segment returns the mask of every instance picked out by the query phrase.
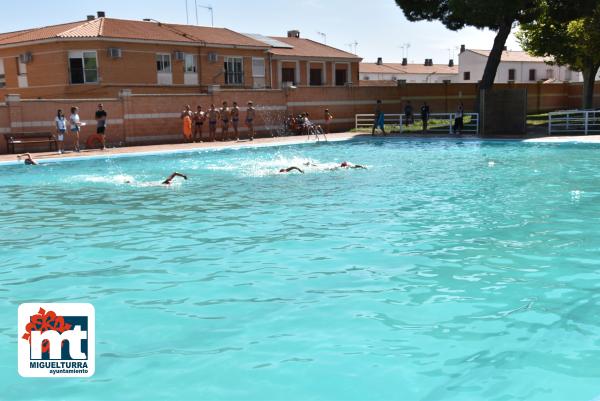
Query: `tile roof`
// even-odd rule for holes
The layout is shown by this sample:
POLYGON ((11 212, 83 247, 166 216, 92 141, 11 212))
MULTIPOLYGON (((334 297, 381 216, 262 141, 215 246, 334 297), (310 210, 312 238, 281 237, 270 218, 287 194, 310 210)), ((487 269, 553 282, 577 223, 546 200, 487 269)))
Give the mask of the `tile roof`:
POLYGON ((269 52, 276 56, 306 57, 317 58, 334 58, 353 59, 360 60, 360 57, 348 52, 343 51, 336 48, 319 43, 309 39, 299 38, 281 37, 271 36, 274 40, 281 41, 294 47, 292 49, 286 48, 271 48, 269 52))
POLYGON ((451 67, 446 64, 435 64, 432 66, 426 66, 423 64, 411 64, 403 65, 400 63, 385 63, 382 65, 378 65, 375 63, 361 63, 359 66, 359 73, 393 74, 459 74, 459 69, 457 65, 451 67))
MULTIPOLYGON (((506 62, 537 62, 542 63, 547 62, 553 60, 550 58, 532 56, 524 51, 503 51, 501 61, 506 62)), ((466 50, 480 55, 488 58, 491 51, 487 50, 480 50, 468 49, 466 50)))
POLYGON ((89 21, 81 21, 3 34, 0 34, 0 45, 16 44, 46 39, 97 38, 106 38, 138 40, 143 40, 155 42, 174 42, 191 43, 204 42, 215 45, 238 46, 251 46, 265 49, 269 47, 263 43, 225 28, 217 28, 182 25, 143 21, 125 20, 110 18, 99 18, 89 21))

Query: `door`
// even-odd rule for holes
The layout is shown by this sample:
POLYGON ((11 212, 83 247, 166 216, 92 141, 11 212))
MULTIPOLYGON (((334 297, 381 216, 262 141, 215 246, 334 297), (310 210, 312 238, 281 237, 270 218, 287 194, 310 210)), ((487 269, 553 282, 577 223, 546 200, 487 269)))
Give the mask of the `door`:
POLYGON ((336 81, 336 85, 339 86, 344 86, 347 82, 347 70, 343 69, 345 70, 336 69, 335 75, 336 81))

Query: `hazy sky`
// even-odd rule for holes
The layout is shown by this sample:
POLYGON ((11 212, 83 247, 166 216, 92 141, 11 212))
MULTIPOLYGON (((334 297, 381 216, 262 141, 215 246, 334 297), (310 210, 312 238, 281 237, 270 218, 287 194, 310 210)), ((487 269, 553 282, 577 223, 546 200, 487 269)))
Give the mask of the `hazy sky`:
MULTIPOLYGON (((237 31, 283 36, 291 29, 300 29, 302 37, 323 41, 317 31, 327 34, 327 44, 346 50, 350 50, 349 43, 358 42, 357 53, 367 61, 373 61, 378 57, 383 57, 385 62, 400 61, 404 52, 402 46, 409 42, 408 56, 410 61, 421 63, 426 58, 433 58, 435 63, 447 63, 450 54, 457 53, 456 48, 462 44, 475 49, 488 49, 492 46, 494 33, 468 28, 458 32, 447 31, 441 24, 433 22, 410 23, 406 20, 394 0, 371 0, 367 2, 340 0, 188 0, 190 23, 196 24, 195 5, 213 5, 215 26, 230 28, 237 31)), ((26 2, 12 2, 0 15, 0 31, 5 32, 83 19, 99 10, 105 11, 108 17, 131 19, 153 18, 161 21, 175 23, 186 23, 186 0, 110 0, 46 1, 38 0, 26 2)), ((207 9, 198 8, 199 25, 210 25, 210 13, 207 9)), ((518 50, 518 43, 511 37, 508 43, 509 49, 518 50)))

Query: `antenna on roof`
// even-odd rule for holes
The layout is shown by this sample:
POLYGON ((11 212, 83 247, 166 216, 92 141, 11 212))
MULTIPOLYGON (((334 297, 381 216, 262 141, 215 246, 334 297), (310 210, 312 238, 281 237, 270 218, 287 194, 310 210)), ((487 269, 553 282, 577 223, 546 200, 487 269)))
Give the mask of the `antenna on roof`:
POLYGON ((357 53, 357 47, 359 43, 356 40, 353 42, 346 45, 349 46, 350 52, 351 52, 356 55, 357 53))
MULTIPOLYGON (((214 27, 214 11, 212 5, 205 6, 201 5, 196 5, 196 11, 198 7, 206 9, 211 12, 211 26, 214 27)), ((197 24, 198 26, 198 22, 197 20, 197 24)))
POLYGON ((323 38, 325 46, 327 43, 327 37, 326 33, 321 32, 317 32, 317 34, 323 38))
POLYGON ((188 4, 188 0, 185 0, 186 17, 186 25, 189 25, 189 13, 188 4))

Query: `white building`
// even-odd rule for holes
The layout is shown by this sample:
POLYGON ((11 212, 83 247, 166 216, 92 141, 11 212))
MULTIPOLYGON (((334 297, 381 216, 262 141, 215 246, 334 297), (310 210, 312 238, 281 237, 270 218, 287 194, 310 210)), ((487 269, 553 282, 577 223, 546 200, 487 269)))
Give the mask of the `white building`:
POLYGON ((402 63, 384 63, 381 58, 375 63, 360 63, 359 68, 359 78, 362 85, 381 83, 393 84, 398 82, 413 83, 432 83, 457 82, 459 69, 452 60, 447 64, 433 64, 432 60, 428 59, 422 64, 409 64, 405 58, 402 63))
MULTIPOLYGON (((504 50, 502 55, 501 62, 496 73, 495 83, 506 83, 510 82, 519 83, 550 82, 582 82, 582 74, 567 67, 548 64, 549 58, 535 57, 523 51, 508 51, 504 50)), ((465 49, 463 45, 459 58, 459 76, 457 82, 464 83, 476 83, 482 79, 485 68, 490 52, 487 50, 481 50, 465 49)))

